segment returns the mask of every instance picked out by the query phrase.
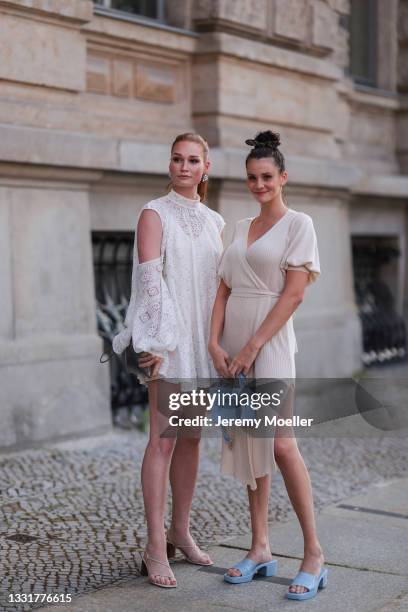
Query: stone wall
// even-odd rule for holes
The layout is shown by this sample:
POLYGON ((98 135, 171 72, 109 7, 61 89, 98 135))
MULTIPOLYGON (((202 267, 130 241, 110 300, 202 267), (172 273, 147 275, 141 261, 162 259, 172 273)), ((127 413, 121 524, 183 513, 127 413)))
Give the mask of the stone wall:
MULTIPOLYGON (((3 424, 0 446, 18 445, 110 426, 108 367, 98 364, 102 343, 96 332, 90 235, 93 230, 134 230, 137 214, 144 202, 165 192, 170 144, 176 134, 192 129, 202 132, 211 145, 210 205, 225 215, 228 241, 237 219, 258 213, 245 187, 245 139, 268 126, 280 131, 289 174, 288 201, 293 208, 311 214, 317 229, 323 273, 294 318, 300 349, 297 361, 299 376, 348 376, 361 365, 360 327, 354 299, 350 238, 362 219, 381 210, 397 210, 402 227, 407 196, 408 90, 405 58, 408 47, 408 0, 391 0, 386 11, 381 4, 379 88, 372 90, 355 86, 348 73, 350 0, 182 0, 167 5, 168 27, 131 18, 113 18, 94 10, 89 0, 0 0, 0 97, 0 291, 3 315, 0 322, 0 396, 3 424)), ((400 262, 399 309, 406 299, 408 276, 405 260, 400 262)), ((407 239, 405 226, 399 242, 407 239)))
POLYGON ((398 51, 397 71, 398 78, 397 82, 400 95, 400 107, 398 117, 398 143, 397 147, 402 172, 408 175, 408 0, 400 0, 399 6, 398 51))

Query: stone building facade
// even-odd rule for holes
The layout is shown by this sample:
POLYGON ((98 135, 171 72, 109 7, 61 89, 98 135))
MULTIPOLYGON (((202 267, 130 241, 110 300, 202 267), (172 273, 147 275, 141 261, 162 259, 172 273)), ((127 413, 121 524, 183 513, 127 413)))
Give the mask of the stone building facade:
POLYGON ((0 289, 2 312, 0 323, 0 448, 108 427, 110 423, 109 371, 98 363, 102 345, 96 329, 92 232, 133 232, 138 209, 149 199, 159 196, 166 187, 169 145, 177 133, 195 129, 209 140, 212 162, 210 204, 227 219, 227 240, 236 220, 256 213, 256 206, 247 193, 244 178, 245 139, 270 126, 281 134, 289 169, 288 205, 312 215, 318 235, 323 275, 296 314, 299 377, 348 377, 361 366, 362 340, 354 286, 352 239, 388 240, 401 255, 383 270, 400 316, 405 316, 408 291, 407 243, 408 159, 408 0, 368 0, 370 15, 359 14, 358 1, 338 0, 159 0, 127 2, 78 0, 0 0, 0 289), (350 37, 355 39, 353 63, 350 68, 350 37))

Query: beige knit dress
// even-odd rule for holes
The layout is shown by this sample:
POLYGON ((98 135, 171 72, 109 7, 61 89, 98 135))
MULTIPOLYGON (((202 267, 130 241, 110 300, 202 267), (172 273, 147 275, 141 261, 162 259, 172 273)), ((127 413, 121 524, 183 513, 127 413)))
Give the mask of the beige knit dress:
MULTIPOLYGON (((226 307, 225 320, 221 344, 231 357, 235 356, 255 333, 275 304, 284 288, 286 271, 292 269, 304 270, 309 276, 309 284, 320 275, 319 257, 315 232, 312 219, 304 213, 289 209, 274 226, 248 247, 248 232, 253 218, 246 218, 237 223, 232 243, 224 252, 220 263, 219 274, 231 291, 226 307)), ((273 437, 256 437, 246 430, 238 427, 234 429, 233 444, 229 445, 223 440, 221 467, 222 473, 234 476, 252 489, 256 489, 256 478, 272 473, 276 469, 273 437)), ((295 365, 295 354, 298 350, 291 316, 284 326, 262 347, 248 376, 258 379, 294 379, 296 374, 295 365)))

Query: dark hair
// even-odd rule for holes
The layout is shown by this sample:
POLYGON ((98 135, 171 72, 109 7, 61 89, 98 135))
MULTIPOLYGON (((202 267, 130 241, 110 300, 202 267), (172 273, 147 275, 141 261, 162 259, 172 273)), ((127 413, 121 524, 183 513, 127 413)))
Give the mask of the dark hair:
POLYGON ((254 139, 248 139, 244 142, 248 145, 253 147, 247 156, 246 165, 250 159, 272 158, 281 173, 285 171, 285 159, 278 147, 281 143, 280 138, 280 134, 267 130, 268 131, 259 132, 254 139))
MULTIPOLYGON (((171 147, 172 152, 174 147, 178 142, 188 141, 186 142, 193 142, 201 145, 203 153, 204 162, 206 162, 208 158, 209 154, 209 147, 207 142, 200 134, 194 133, 186 132, 188 133, 179 134, 175 139, 171 147)), ((208 176, 206 181, 201 181, 197 187, 197 191, 201 202, 205 202, 207 194, 208 186, 208 176)), ((171 189, 171 183, 170 186, 171 189)))

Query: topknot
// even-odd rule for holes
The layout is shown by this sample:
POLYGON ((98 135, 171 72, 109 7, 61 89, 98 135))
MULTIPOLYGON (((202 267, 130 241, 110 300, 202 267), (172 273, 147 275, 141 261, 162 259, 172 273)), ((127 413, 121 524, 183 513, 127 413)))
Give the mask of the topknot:
POLYGON ((248 139, 244 142, 248 145, 256 149, 261 148, 265 148, 276 149, 280 146, 281 142, 279 133, 275 133, 270 130, 260 132, 256 135, 254 139, 248 139))

